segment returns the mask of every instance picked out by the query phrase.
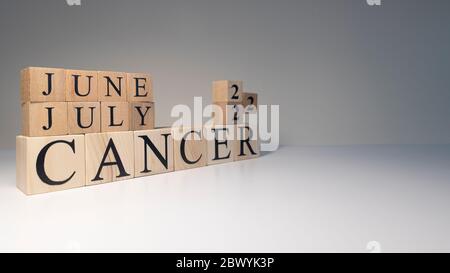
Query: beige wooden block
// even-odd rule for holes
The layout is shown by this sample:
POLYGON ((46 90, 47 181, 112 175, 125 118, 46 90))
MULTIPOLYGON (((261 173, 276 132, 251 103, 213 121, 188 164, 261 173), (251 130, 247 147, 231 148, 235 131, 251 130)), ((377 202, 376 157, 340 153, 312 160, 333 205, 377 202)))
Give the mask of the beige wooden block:
POLYGON ((22 119, 22 135, 27 136, 43 136, 64 135, 68 135, 68 130, 67 119, 68 115, 67 108, 67 102, 26 102, 21 105, 22 119))
POLYGON ((64 135, 66 136, 36 137, 16 136, 16 186, 27 195, 56 191, 85 186, 85 141, 83 135, 64 135))
POLYGON ((235 151, 234 160, 236 161, 249 159, 257 157, 260 155, 260 142, 258 136, 258 132, 257 128, 253 128, 248 125, 236 125, 236 142, 234 146, 235 151))
POLYGON ((142 131, 134 131, 134 147, 135 177, 145 176, 174 171, 174 162, 173 145, 172 128, 161 128, 142 131))
POLYGON ((206 166, 207 158, 207 151, 206 142, 203 136, 203 132, 202 128, 174 127, 176 128, 172 128, 172 132, 174 140, 174 164, 175 170, 180 170, 206 166))
POLYGON ((258 94, 256 93, 243 92, 242 96, 243 98, 242 103, 243 107, 244 105, 245 111, 253 111, 257 109, 258 103, 258 94))
POLYGON ((242 101, 243 81, 238 81, 222 80, 220 81, 214 81, 213 84, 213 101, 214 103, 219 102, 233 102, 237 103, 242 101))
POLYGON ((21 102, 62 102, 66 101, 65 87, 65 74, 64 69, 54 68, 33 67, 29 67, 21 70, 21 82, 20 86, 21 92, 21 102))
POLYGON ((117 132, 85 134, 86 158, 86 185, 92 185, 127 179, 134 178, 134 156, 133 133, 134 132, 129 131, 125 132, 117 132))
POLYGON ((232 125, 218 125, 214 126, 204 126, 204 137, 207 143, 207 165, 222 164, 220 163, 232 162, 234 159, 234 153, 237 151, 234 148, 235 142, 235 130, 236 126, 232 125))
POLYGON ((78 134, 95 133, 100 132, 101 123, 100 118, 100 102, 68 102, 68 128, 69 134, 78 134))
POLYGON ((153 102, 130 102, 129 105, 130 130, 134 131, 141 130, 147 130, 155 128, 155 111, 153 102))
POLYGON ((129 131, 129 104, 126 102, 100 102, 101 114, 101 132, 125 131, 129 131))
POLYGON ((65 70, 66 82, 66 100, 70 102, 72 101, 81 102, 94 102, 98 101, 98 92, 97 83, 98 79, 97 75, 97 71, 73 70, 65 70))
POLYGON ((151 75, 143 73, 127 73, 127 86, 128 102, 154 102, 153 89, 153 83, 151 75))
POLYGON ((244 111, 244 110, 243 106, 239 103, 229 103, 219 102, 214 104, 213 116, 214 124, 217 125, 234 125, 240 123, 241 123, 243 117, 244 111))
POLYGON ((127 101, 127 74, 122 72, 114 72, 98 71, 98 101, 119 102, 123 102, 127 101))

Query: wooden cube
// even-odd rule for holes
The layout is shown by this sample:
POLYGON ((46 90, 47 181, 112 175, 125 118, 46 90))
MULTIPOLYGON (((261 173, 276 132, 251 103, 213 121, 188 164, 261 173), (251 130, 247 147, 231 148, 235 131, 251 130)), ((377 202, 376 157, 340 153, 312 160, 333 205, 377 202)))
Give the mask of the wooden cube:
POLYGON ((248 125, 236 125, 236 142, 234 147, 235 151, 234 158, 235 161, 249 159, 257 157, 260 155, 260 141, 259 141, 257 128, 253 128, 248 125))
POLYGON ((155 125, 155 111, 153 102, 130 102, 129 105, 130 130, 134 131, 141 130, 146 130, 153 129, 155 125))
POLYGON ((214 124, 217 125, 234 125, 242 122, 244 111, 244 110, 243 106, 239 103, 228 103, 218 102, 220 103, 215 103, 215 108, 213 114, 214 124))
POLYGON ((112 72, 98 71, 98 101, 119 102, 123 102, 127 101, 127 74, 122 72, 112 72))
POLYGON ((257 112, 258 104, 258 95, 255 93, 251 93, 245 92, 242 94, 243 98, 243 102, 242 100, 243 108, 243 112, 242 119, 240 123, 243 124, 248 124, 250 121, 250 116, 255 115, 256 117, 256 124, 257 122, 257 118, 258 110, 257 112))
POLYGON ((129 104, 126 102, 100 102, 101 114, 101 132, 125 131, 129 131, 129 104))
POLYGON ((72 188, 81 187, 85 185, 85 141, 83 135, 64 135, 66 136, 36 137, 16 136, 16 181, 17 187, 27 195, 57 191, 72 188))
POLYGON ((65 70, 66 82, 66 100, 70 102, 74 101, 79 102, 94 102, 98 101, 97 80, 98 82, 97 71, 73 70, 65 70))
POLYGON ((127 86, 128 102, 154 102, 153 89, 153 84, 151 76, 149 74, 139 73, 127 73, 127 86))
POLYGON ((243 92, 242 97, 243 97, 242 104, 246 112, 247 111, 253 111, 257 109, 258 103, 258 97, 257 93, 253 93, 243 92))
POLYGON ((85 134, 86 160, 86 185, 92 185, 127 179, 134 178, 134 156, 133 133, 134 132, 129 131, 125 132, 115 132, 103 133, 85 134))
POLYGON ((207 143, 207 165, 222 164, 220 163, 232 162, 234 159, 234 154, 236 150, 234 146, 236 142, 235 139, 235 130, 236 126, 230 125, 218 125, 214 126, 204 126, 204 137, 207 143))
POLYGON ((135 177, 145 176, 150 175, 174 171, 174 162, 173 145, 172 128, 161 128, 152 130, 138 131, 134 131, 134 147, 135 177))
POLYGON ((67 102, 26 102, 21 105, 22 119, 22 135, 27 136, 43 136, 66 135, 68 134, 68 129, 67 120, 68 116, 67 107, 67 102))
POLYGON ((21 83, 20 87, 21 91, 21 102, 62 102, 66 101, 65 86, 65 74, 64 69, 36 67, 29 67, 21 70, 21 83))
POLYGON ((175 170, 181 170, 199 167, 206 166, 207 158, 207 153, 206 142, 203 136, 202 128, 174 127, 176 128, 172 128, 172 132, 174 140, 174 166, 175 170))
POLYGON ((68 102, 68 128, 69 134, 77 134, 96 133, 100 132, 101 123, 100 116, 100 102, 68 102))
POLYGON ((214 103, 219 102, 233 102, 238 103, 242 101, 243 81, 238 81, 222 80, 220 81, 214 81, 213 84, 213 101, 214 103))

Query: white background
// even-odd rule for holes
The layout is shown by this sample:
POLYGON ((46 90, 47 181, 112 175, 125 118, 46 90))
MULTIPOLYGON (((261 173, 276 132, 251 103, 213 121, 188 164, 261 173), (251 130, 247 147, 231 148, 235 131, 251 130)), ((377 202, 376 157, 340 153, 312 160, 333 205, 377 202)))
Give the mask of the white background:
POLYGON ((170 173, 34 196, 26 196, 15 187, 14 151, 1 152, 0 215, 0 251, 107 251, 266 252, 368 252, 366 245, 372 241, 377 241, 383 252, 412 251, 449 251, 450 210, 450 146, 386 146, 305 147, 286 146, 277 151, 251 160, 170 173))

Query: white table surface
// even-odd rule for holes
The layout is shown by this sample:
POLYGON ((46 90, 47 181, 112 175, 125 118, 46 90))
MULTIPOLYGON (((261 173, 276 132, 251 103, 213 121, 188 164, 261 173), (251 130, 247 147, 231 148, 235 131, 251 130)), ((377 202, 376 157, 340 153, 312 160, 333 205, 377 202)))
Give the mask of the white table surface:
POLYGON ((115 251, 188 252, 336 252, 367 252, 367 244, 374 240, 382 252, 401 251, 450 251, 450 146, 377 146, 285 147, 256 159, 188 170, 34 196, 26 196, 15 188, 15 156, 13 150, 0 152, 0 251, 115 251))

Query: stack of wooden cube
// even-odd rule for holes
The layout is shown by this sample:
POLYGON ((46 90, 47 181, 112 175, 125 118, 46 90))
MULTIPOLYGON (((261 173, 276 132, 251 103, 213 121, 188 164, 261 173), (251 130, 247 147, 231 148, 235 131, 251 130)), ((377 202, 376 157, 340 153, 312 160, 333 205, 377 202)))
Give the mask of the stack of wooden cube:
POLYGON ((247 92, 243 92, 243 81, 235 81, 224 80, 213 82, 213 103, 217 108, 219 114, 214 115, 214 123, 216 128, 227 128, 235 133, 234 138, 238 140, 244 140, 249 139, 249 142, 245 145, 235 145, 233 153, 234 157, 234 160, 240 160, 258 157, 260 152, 259 149, 260 145, 259 143, 257 123, 255 124, 251 124, 249 115, 253 114, 256 115, 257 113, 258 98, 256 93, 247 92))
POLYGON ((119 131, 128 131, 154 128, 154 101, 151 76, 147 74, 135 73, 71 70, 46 68, 36 68, 32 67, 21 71, 22 132, 23 136, 51 136, 73 134, 80 134, 119 131))
MULTIPOLYGON (((22 135, 16 137, 16 179, 18 188, 28 195, 61 190, 174 171, 255 157, 259 155, 259 142, 247 136, 252 133, 247 124, 236 122, 227 123, 217 122, 214 126, 197 128, 181 127, 154 128, 155 121, 154 94, 151 75, 143 73, 130 73, 29 67, 21 71, 22 135), (236 138, 236 133, 221 140, 217 136, 217 127, 232 126, 233 132, 241 132, 242 138, 236 138), (211 132, 215 133, 212 139, 204 137, 211 132)), ((242 94, 242 82, 226 81, 219 81, 213 83, 213 92, 214 102, 220 104, 252 104, 256 107, 256 94, 242 94)))

